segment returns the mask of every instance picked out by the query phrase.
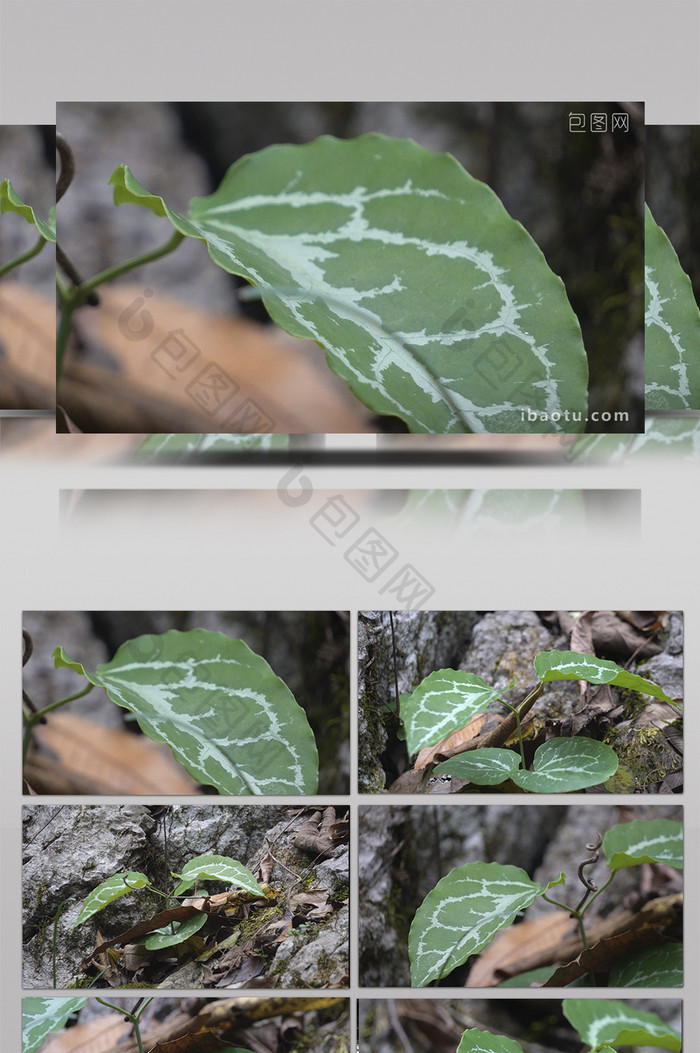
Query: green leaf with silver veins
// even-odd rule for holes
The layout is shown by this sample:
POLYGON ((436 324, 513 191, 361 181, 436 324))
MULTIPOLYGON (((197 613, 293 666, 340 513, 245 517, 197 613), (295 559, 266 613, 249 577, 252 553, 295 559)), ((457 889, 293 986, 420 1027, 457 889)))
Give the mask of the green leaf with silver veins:
POLYGON ((400 417, 412 432, 582 432, 586 413, 588 369, 580 329, 560 278, 551 271, 540 249, 489 187, 470 176, 450 154, 433 154, 412 141, 371 134, 347 141, 324 135, 310 144, 273 146, 236 161, 212 196, 192 199, 185 217, 141 185, 124 164, 113 173, 114 203, 133 202, 167 218, 181 234, 204 241, 215 264, 255 285, 273 320, 293 335, 315 340, 324 348, 329 365, 372 412, 400 417), (503 357, 516 365, 501 378, 503 357), (581 415, 582 420, 564 419, 567 411, 581 415), (526 410, 538 415, 534 422, 527 420, 526 410))
POLYGON ((163 634, 141 636, 122 645, 110 662, 98 666, 93 674, 68 657, 61 646, 54 651, 55 667, 68 667, 105 689, 112 701, 133 713, 145 734, 155 741, 168 743, 178 761, 201 783, 214 786, 221 794, 303 795, 316 793, 318 778, 318 757, 314 737, 305 714, 284 682, 276 676, 266 661, 242 642, 213 631, 197 629, 186 632, 171 630, 163 634))

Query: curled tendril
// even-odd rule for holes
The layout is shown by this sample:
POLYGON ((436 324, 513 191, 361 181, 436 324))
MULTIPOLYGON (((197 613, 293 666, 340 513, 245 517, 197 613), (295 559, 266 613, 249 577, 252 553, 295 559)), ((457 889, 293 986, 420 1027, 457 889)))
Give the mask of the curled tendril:
POLYGON ((56 185, 56 204, 61 199, 70 185, 75 175, 75 163, 72 150, 63 135, 57 132, 56 135, 56 150, 58 154, 60 164, 59 173, 56 185))
MULTIPOLYGON (((58 155, 60 164, 56 187, 56 204, 60 201, 70 185, 75 175, 75 163, 72 149, 63 135, 56 132, 56 151, 58 155)), ((83 282, 75 267, 57 242, 55 248, 57 264, 75 286, 80 286, 83 282)), ((98 306, 100 297, 93 291, 86 297, 86 303, 92 306, 98 306)))
POLYGON ((34 645, 31 636, 27 630, 22 628, 23 647, 22 666, 24 667, 32 656, 34 645))
POLYGON ((584 886, 586 890, 581 900, 577 906, 575 911, 580 911, 591 893, 598 891, 598 886, 596 882, 588 878, 583 869, 595 865, 598 860, 603 840, 602 834, 598 833, 596 837, 596 841, 592 844, 586 844, 586 849, 592 853, 590 857, 584 860, 580 863, 577 871, 579 880, 584 886))

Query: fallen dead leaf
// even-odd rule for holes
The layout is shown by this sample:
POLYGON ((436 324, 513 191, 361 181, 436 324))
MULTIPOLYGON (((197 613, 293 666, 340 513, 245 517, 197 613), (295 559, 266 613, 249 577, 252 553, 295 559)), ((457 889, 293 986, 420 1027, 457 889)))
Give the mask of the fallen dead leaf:
POLYGON ((82 309, 78 314, 78 328, 87 347, 99 348, 102 361, 73 351, 68 355, 60 387, 60 402, 83 432, 223 432, 346 433, 374 431, 370 414, 326 365, 323 351, 314 341, 297 339, 272 326, 263 326, 238 316, 220 316, 200 310, 155 291, 146 304, 154 324, 143 337, 136 339, 123 319, 138 299, 144 304, 142 286, 125 285, 102 289, 100 307, 82 309))
POLYGON ((66 794, 189 794, 201 792, 199 786, 174 759, 168 747, 127 731, 104 727, 75 714, 53 713, 45 725, 37 725, 33 734, 44 753, 30 752, 25 769, 27 783, 40 793, 66 794))

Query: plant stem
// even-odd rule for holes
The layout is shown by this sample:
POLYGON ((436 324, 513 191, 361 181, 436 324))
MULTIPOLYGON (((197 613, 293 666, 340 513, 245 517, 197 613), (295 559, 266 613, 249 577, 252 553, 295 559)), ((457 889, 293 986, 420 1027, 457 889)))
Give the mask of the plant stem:
POLYGON ((84 303, 91 292, 99 286, 152 261, 156 260, 172 252, 185 237, 181 232, 175 231, 171 238, 161 247, 112 267, 101 272, 72 289, 67 290, 65 284, 57 285, 61 310, 61 317, 56 344, 56 370, 57 384, 60 379, 69 335, 71 330, 73 315, 76 309, 84 303))
POLYGON ((521 718, 520 714, 528 711, 534 702, 541 694, 544 688, 544 684, 540 683, 520 704, 517 708, 501 699, 502 704, 506 706, 513 714, 515 719, 521 758, 523 769, 527 768, 524 752, 524 745, 521 726, 521 718))
POLYGON ((39 723, 46 714, 88 694, 93 688, 94 684, 88 684, 84 689, 72 695, 58 701, 51 703, 45 707, 35 712, 28 711, 25 706, 24 715, 26 724, 23 742, 23 765, 25 763, 32 731, 35 725, 39 723))
POLYGON ((40 235, 38 240, 32 248, 24 254, 7 263, 0 268, 0 277, 37 255, 43 248, 46 243, 46 239, 40 235))
POLYGON ((96 1001, 108 1008, 112 1009, 121 1014, 127 1021, 131 1023, 134 1029, 134 1034, 137 1042, 139 1053, 144 1053, 144 1049, 141 1036, 139 1024, 139 1018, 153 999, 151 998, 139 999, 131 1013, 123 1007, 108 1002, 100 998, 96 998, 96 1001))

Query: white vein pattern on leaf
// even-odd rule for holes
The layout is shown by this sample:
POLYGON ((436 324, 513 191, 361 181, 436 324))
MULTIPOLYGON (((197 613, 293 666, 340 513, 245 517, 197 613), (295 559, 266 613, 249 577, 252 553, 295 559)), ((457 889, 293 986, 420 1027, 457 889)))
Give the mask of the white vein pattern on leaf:
POLYGON ((438 682, 439 686, 421 691, 418 700, 411 703, 407 715, 413 734, 428 731, 433 741, 439 741, 444 737, 443 730, 454 728, 455 721, 463 718, 465 722, 472 715, 481 712, 498 693, 493 689, 466 684, 461 681, 452 681, 445 679, 438 682))
POLYGON ((595 1020, 586 1021, 586 1041, 594 1048, 607 1038, 615 1038, 622 1025, 627 1029, 634 1028, 642 1028, 655 1036, 665 1034, 668 1030, 666 1025, 628 1015, 621 1011, 611 1011, 604 1015, 597 1016, 595 1020), (611 1024, 617 1029, 611 1033, 607 1030, 611 1024))
MULTIPOLYGON (((305 783, 298 748, 283 737, 283 730, 287 725, 280 720, 276 711, 265 695, 246 688, 227 688, 195 678, 193 664, 203 665, 202 661, 191 658, 180 662, 153 661, 122 665, 103 678, 105 686, 109 687, 128 709, 133 709, 133 704, 122 692, 129 689, 153 707, 153 712, 142 712, 144 719, 172 723, 187 735, 189 742, 173 744, 190 763, 196 763, 202 772, 207 773, 206 760, 214 760, 224 771, 245 772, 244 783, 259 793, 274 786, 291 786, 301 791, 305 783), (290 757, 286 779, 281 772, 270 778, 257 777, 245 768, 245 757, 236 760, 218 747, 235 745, 228 739, 211 737, 198 723, 216 715, 215 707, 196 714, 186 714, 186 721, 180 711, 171 704, 182 688, 212 691, 217 698, 224 694, 231 698, 244 697, 255 702, 270 723, 259 736, 236 741, 236 747, 269 740, 276 741, 286 749, 290 757), (150 684, 128 678, 124 673, 145 669, 154 670, 169 669, 183 667, 188 671, 181 681, 167 684, 150 684), (198 730, 203 737, 195 735, 198 730)), ((232 659, 212 658, 205 661, 219 664, 226 663, 240 666, 245 664, 232 659)))
MULTIPOLYGON (((365 309, 365 327, 375 342, 375 377, 369 378, 353 364, 344 348, 332 346, 288 296, 280 296, 297 321, 311 330, 314 338, 334 352, 356 379, 398 405, 396 397, 384 387, 384 373, 390 364, 399 365, 434 403, 442 398, 431 375, 415 359, 407 370, 405 344, 450 346, 457 339, 473 339, 486 333, 508 334, 526 343, 545 370, 546 378, 534 384, 546 391, 546 411, 550 415, 561 411, 556 380, 550 375, 554 364, 548 358, 546 345, 539 346, 534 338, 517 324, 521 311, 533 305, 516 303, 513 287, 501 280, 507 271, 494 263, 492 254, 462 241, 439 243, 370 226, 363 213, 366 204, 377 198, 400 195, 437 196, 449 201, 445 194, 413 187, 410 179, 403 186, 371 192, 361 185, 347 193, 330 194, 319 192, 253 196, 201 211, 193 221, 201 226, 207 239, 236 264, 241 264, 231 246, 212 231, 212 227, 237 236, 265 250, 274 244, 275 253, 268 253, 274 261, 285 265, 293 283, 302 289, 309 283, 318 291, 314 297, 334 301, 342 296, 354 310, 348 315, 338 303, 333 303, 337 313, 350 321, 357 321, 357 311, 363 300, 379 295, 383 288, 359 291, 352 287, 339 288, 326 282, 324 271, 316 264, 332 255, 321 247, 340 241, 376 241, 386 245, 415 247, 427 255, 469 261, 488 276, 479 288, 492 287, 503 304, 496 318, 473 331, 449 332, 389 333, 381 318, 365 309), (336 230, 294 235, 271 235, 217 218, 260 207, 303 207, 320 203, 340 206, 351 210, 351 217, 336 230), (399 363, 390 362, 398 340, 399 363)), ((464 412, 496 412, 525 410, 531 407, 504 403, 501 407, 473 406, 467 401, 464 412)), ((253 281, 266 286, 267 282, 249 267, 253 281)), ((396 275, 391 283, 403 288, 396 275)))
POLYGON ((677 853, 677 849, 682 842, 672 834, 666 835, 658 835, 654 837, 643 838, 636 840, 630 845, 625 845, 620 849, 616 849, 616 851, 621 851, 630 856, 646 854, 650 847, 660 846, 669 848, 674 857, 677 853))
POLYGON ((655 390, 678 396, 683 400, 685 408, 691 408, 690 401, 691 392, 687 372, 687 366, 684 360, 685 350, 680 341, 679 335, 675 334, 672 327, 663 317, 663 304, 670 302, 670 297, 662 298, 659 289, 659 284, 651 279, 655 269, 647 266, 645 270, 645 279, 650 298, 645 314, 645 323, 646 327, 657 326, 666 334, 678 356, 678 364, 669 367, 671 371, 677 373, 678 387, 674 388, 654 382, 646 385, 647 391, 655 390))
MULTIPOLYGON (((557 672, 570 670, 575 671, 582 669, 586 671, 591 670, 596 677, 600 678, 609 676, 611 679, 604 682, 610 682, 619 674, 619 669, 611 669, 592 660, 589 662, 584 658, 565 661, 555 660, 556 664, 552 667, 546 670, 544 676, 550 672, 556 673, 557 672)), ((582 680, 586 677, 580 677, 582 680)))
POLYGON ((539 886, 519 884, 514 879, 503 882, 497 880, 468 878, 450 883, 453 890, 465 885, 465 891, 460 895, 441 896, 436 906, 422 921, 422 927, 416 947, 416 963, 425 977, 440 978, 447 964, 456 964, 457 956, 462 961, 486 944, 498 930, 508 924, 517 913, 529 905, 540 891, 539 886), (469 926, 466 932, 464 924, 449 925, 440 920, 439 914, 454 904, 463 907, 465 916, 469 917, 469 926), (489 903, 488 910, 479 911, 468 899, 477 896, 485 897, 489 903), (451 940, 448 946, 434 947, 429 946, 430 942, 441 938, 451 940), (498 893, 499 884, 506 887, 507 893, 498 893))
MULTIPOLYGON (((65 1015, 68 1016, 84 1005, 87 1000, 83 998, 63 999, 46 999, 38 998, 32 1000, 32 1004, 41 1003, 41 1010, 32 1009, 31 1018, 28 1026, 23 1028, 24 1035, 33 1041, 31 1036, 36 1032, 43 1036, 46 1032, 46 1023, 53 1025, 65 1015)), ((48 1030, 54 1029, 50 1026, 48 1030)))

